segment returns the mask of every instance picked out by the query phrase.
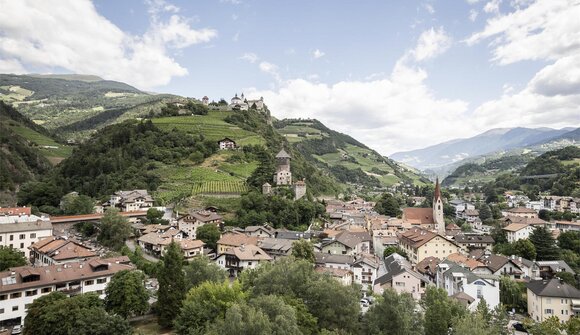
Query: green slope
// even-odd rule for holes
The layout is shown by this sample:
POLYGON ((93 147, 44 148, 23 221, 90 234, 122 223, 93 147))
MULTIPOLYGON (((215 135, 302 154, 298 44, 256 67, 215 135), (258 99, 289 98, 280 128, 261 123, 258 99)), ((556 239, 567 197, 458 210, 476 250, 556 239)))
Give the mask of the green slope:
POLYGON ((362 184, 369 187, 388 187, 401 183, 412 183, 421 185, 428 181, 412 169, 400 165, 394 161, 379 154, 358 141, 347 135, 331 130, 315 119, 287 119, 278 121, 274 125, 279 133, 283 135, 293 146, 314 163, 333 174, 341 181, 349 183, 362 184))

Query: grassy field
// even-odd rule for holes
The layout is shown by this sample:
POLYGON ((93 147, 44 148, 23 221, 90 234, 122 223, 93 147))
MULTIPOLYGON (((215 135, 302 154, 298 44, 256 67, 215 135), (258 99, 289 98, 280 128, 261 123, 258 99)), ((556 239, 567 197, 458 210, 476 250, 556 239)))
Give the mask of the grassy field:
POLYGON ((14 132, 34 143, 38 146, 42 154, 52 162, 57 163, 63 159, 71 155, 72 151, 72 147, 67 145, 61 144, 56 142, 51 138, 39 133, 16 122, 11 122, 7 124, 14 132))
POLYGON ((239 145, 262 144, 266 143, 263 139, 255 133, 244 130, 232 124, 226 122, 223 120, 234 112, 229 111, 211 111, 206 115, 183 116, 158 118, 152 119, 153 123, 159 127, 166 130, 177 129, 196 134, 203 134, 207 139, 214 140, 219 140, 228 137, 235 141, 239 145))

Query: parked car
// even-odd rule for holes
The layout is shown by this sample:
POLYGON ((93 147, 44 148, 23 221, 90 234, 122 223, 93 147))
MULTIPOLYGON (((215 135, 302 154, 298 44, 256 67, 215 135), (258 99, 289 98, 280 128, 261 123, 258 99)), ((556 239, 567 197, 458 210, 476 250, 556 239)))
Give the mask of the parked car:
POLYGON ((21 325, 17 325, 13 327, 11 334, 21 334, 22 332, 22 327, 21 325))
POLYGON ((514 323, 513 326, 514 329, 518 331, 527 333, 527 331, 523 325, 522 323, 514 323))
POLYGON ((361 306, 365 307, 369 307, 369 304, 368 300, 364 299, 361 299, 360 302, 361 306))

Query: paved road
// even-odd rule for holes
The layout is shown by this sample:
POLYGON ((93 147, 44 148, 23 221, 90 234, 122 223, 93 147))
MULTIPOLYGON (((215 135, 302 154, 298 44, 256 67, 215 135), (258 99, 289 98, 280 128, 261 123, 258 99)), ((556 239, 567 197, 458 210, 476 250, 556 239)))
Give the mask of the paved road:
MULTIPOLYGON (((135 241, 132 239, 128 239, 124 242, 131 251, 135 251, 135 241)), ((144 252, 142 253, 144 258, 152 262, 157 262, 160 260, 144 252)))

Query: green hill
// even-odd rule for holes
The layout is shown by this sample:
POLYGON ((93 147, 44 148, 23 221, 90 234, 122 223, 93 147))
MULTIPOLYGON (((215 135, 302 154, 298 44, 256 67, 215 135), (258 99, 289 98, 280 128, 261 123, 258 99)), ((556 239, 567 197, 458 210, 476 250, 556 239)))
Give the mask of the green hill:
POLYGON ((87 138, 92 132, 107 125, 138 117, 145 117, 151 112, 157 112, 167 101, 177 98, 171 95, 153 95, 139 90, 129 85, 119 82, 104 80, 95 76, 69 75, 18 75, 0 74, 0 99, 18 108, 21 113, 50 130, 55 130, 65 138, 80 140, 87 138))
POLYGON ((300 152, 312 163, 334 175, 341 182, 361 185, 371 188, 389 187, 401 183, 421 185, 429 181, 425 178, 419 175, 415 170, 404 167, 389 158, 385 157, 349 136, 330 129, 317 120, 313 119, 285 119, 274 123, 275 128, 300 152))
POLYGON ((0 203, 14 204, 14 195, 20 185, 28 181, 37 179, 41 175, 48 172, 52 167, 51 161, 54 165, 69 155, 71 151, 70 147, 59 142, 46 130, 32 122, 13 108, 0 101, 0 203))
POLYGON ((500 175, 509 172, 514 172, 521 169, 538 155, 533 152, 527 152, 517 155, 508 155, 496 157, 492 156, 488 157, 484 157, 480 160, 464 164, 458 167, 442 181, 442 185, 448 187, 463 187, 468 186, 481 185, 494 180, 500 175))

